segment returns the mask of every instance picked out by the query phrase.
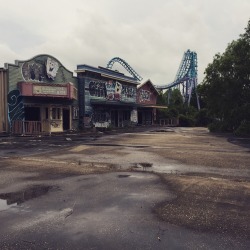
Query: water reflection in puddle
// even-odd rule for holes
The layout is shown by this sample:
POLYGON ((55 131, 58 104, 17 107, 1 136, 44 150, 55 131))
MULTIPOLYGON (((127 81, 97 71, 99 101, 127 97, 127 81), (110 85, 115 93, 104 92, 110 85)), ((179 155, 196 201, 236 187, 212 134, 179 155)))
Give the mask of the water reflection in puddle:
POLYGON ((16 203, 14 204, 8 205, 6 200, 2 199, 0 199, 0 211, 2 211, 6 210, 11 207, 17 205, 16 203))
POLYGON ((249 170, 245 170, 239 169, 240 170, 232 169, 221 169, 214 167, 194 166, 185 165, 181 164, 170 164, 162 165, 147 163, 135 163, 132 168, 135 170, 142 171, 140 170, 153 172, 157 173, 176 174, 201 173, 206 174, 204 173, 212 174, 225 175, 237 177, 248 177, 250 176, 250 172, 249 170))
POLYGON ((50 186, 46 186, 36 185, 27 188, 21 191, 6 193, 1 193, 0 196, 0 211, 6 210, 7 209, 13 206, 18 205, 24 202, 38 197, 46 194, 54 187, 50 186))

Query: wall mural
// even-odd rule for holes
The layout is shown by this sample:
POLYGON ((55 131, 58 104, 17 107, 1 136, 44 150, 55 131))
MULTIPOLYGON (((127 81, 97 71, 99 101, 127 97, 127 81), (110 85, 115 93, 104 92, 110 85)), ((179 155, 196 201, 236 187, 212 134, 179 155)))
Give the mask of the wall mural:
POLYGON ((141 89, 139 92, 139 102, 151 101, 150 100, 150 93, 151 95, 150 91, 145 90, 141 89))
POLYGON ((59 68, 59 64, 53 59, 49 57, 48 56, 46 61, 40 60, 35 60, 27 62, 24 63, 22 67, 22 72, 23 76, 26 81, 32 80, 35 81, 44 82, 46 78, 54 80, 56 76, 57 72, 59 68))
POLYGON ((46 69, 48 78, 51 78, 53 81, 56 76, 57 72, 59 68, 59 67, 58 63, 54 60, 52 58, 48 57, 47 60, 46 65, 46 69))
POLYGON ((122 84, 117 81, 111 81, 111 80, 107 82, 99 81, 91 81, 89 84, 89 92, 91 96, 101 97, 105 98, 110 101, 122 101, 135 102, 136 100, 136 87, 127 86, 122 84))
POLYGON ((13 90, 9 92, 7 97, 8 105, 8 114, 10 126, 12 125, 12 121, 17 120, 23 120, 24 118, 24 107, 22 99, 22 97, 19 90, 13 90))

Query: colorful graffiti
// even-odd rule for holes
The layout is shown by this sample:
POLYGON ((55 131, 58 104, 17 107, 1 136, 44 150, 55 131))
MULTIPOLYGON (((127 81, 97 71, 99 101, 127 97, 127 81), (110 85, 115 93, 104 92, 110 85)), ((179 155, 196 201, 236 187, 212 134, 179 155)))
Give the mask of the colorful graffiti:
POLYGON ((109 101, 120 101, 135 102, 136 100, 136 87, 127 86, 122 84, 117 81, 111 81, 111 80, 107 82, 96 81, 98 82, 92 81, 89 84, 89 92, 91 96, 101 97, 105 98, 109 101))
POLYGON ((139 93, 139 102, 151 101, 150 100, 150 93, 151 95, 150 91, 145 90, 141 89, 139 93))
POLYGON ((89 92, 91 96, 104 97, 106 97, 106 93, 105 82, 97 81, 98 82, 92 81, 89 84, 89 92))
POLYGON ((24 118, 24 107, 22 97, 19 90, 14 90, 10 91, 7 97, 8 103, 8 114, 10 126, 12 125, 12 121, 17 120, 23 120, 24 118))
POLYGON ((123 85, 118 82, 110 81, 106 83, 106 87, 107 93, 106 99, 109 100, 121 101, 122 97, 121 97, 123 85))

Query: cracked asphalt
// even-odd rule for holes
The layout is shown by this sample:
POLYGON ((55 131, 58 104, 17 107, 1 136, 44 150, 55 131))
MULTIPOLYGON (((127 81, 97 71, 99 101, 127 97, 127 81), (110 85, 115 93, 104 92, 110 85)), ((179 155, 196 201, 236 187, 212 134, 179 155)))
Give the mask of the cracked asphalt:
MULTIPOLYGON (((248 227, 244 233, 245 238, 235 229, 236 234, 215 229, 208 218, 204 221, 199 209, 191 206, 209 207, 203 198, 207 195, 205 188, 212 187, 219 179, 226 191, 230 183, 230 199, 236 178, 244 189, 244 197, 236 196, 235 200, 244 198, 244 203, 237 203, 237 208, 233 207, 234 211, 238 209, 239 222, 249 220, 249 170, 249 140, 215 135, 210 135, 204 128, 148 128, 134 133, 88 134, 68 134, 51 137, 22 137, 18 138, 0 137, 0 218, 1 222, 0 235, 0 249, 249 249, 250 244, 248 227), (190 211, 185 210, 189 205, 189 200, 196 222, 200 221, 199 225, 186 221, 185 215, 190 216, 190 211), (199 203, 196 198, 201 196, 203 200, 199 203), (175 210, 181 215, 183 210, 183 217, 176 215, 175 210)), ((226 208, 233 202, 221 194, 220 201, 227 205, 222 208, 225 215, 233 216, 226 208)), ((219 212, 213 206, 208 212, 219 212)), ((221 220, 216 224, 225 222, 221 220)), ((210 202, 216 202, 211 198, 210 202)))

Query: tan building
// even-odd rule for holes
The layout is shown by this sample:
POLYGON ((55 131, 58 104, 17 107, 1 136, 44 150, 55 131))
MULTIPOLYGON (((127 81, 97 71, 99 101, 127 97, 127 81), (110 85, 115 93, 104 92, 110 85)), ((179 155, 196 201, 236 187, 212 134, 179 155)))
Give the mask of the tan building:
POLYGON ((8 94, 7 94, 9 130, 8 132, 12 132, 14 134, 39 134, 43 133, 48 134, 55 132, 62 132, 78 128, 78 107, 77 78, 73 76, 73 73, 65 68, 57 59, 49 55, 38 55, 28 60, 22 61, 17 60, 14 64, 5 64, 7 75, 8 94))
POLYGON ((7 86, 7 73, 6 69, 2 68, 0 68, 0 133, 9 131, 8 130, 8 119, 7 97, 7 91, 8 93, 7 86))

